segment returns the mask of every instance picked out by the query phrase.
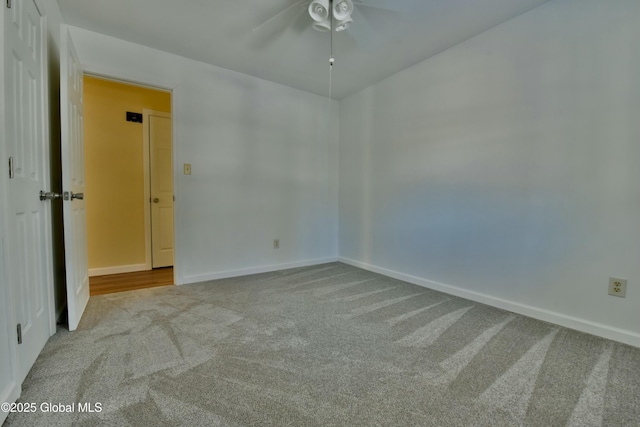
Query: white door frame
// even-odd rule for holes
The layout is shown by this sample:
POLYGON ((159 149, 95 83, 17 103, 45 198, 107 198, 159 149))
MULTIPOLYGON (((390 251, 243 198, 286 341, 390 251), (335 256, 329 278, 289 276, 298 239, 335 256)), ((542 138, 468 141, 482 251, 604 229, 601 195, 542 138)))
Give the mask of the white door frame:
MULTIPOLYGON (((145 262, 147 270, 152 270, 152 235, 151 208, 150 201, 151 197, 150 190, 150 134, 149 130, 150 118, 151 115, 170 118, 173 121, 171 113, 148 109, 143 109, 143 162, 144 184, 144 197, 145 203, 144 207, 145 225, 145 262)), ((173 227, 175 237, 175 221, 173 227)), ((172 161, 174 156, 172 151, 172 161)), ((175 251, 175 243, 174 248, 175 251)))
MULTIPOLYGON (((85 75, 116 82, 169 92, 171 96, 172 137, 173 171, 173 186, 174 198, 178 199, 177 189, 178 187, 177 182, 178 176, 177 169, 178 165, 176 152, 176 126, 174 126, 175 102, 175 90, 177 86, 163 82, 155 83, 144 78, 133 78, 130 76, 122 74, 122 71, 116 68, 105 67, 82 63, 85 75)), ((145 265, 148 270, 152 270, 151 257, 151 235, 150 206, 145 202, 145 265)), ((179 280, 179 251, 176 243, 178 239, 177 233, 178 213, 174 203, 174 261, 173 272, 175 285, 181 284, 179 280)), ((146 201, 150 198, 149 179, 149 158, 148 147, 144 149, 143 156, 147 156, 143 161, 145 185, 144 195, 146 201)), ((143 116, 143 125, 148 123, 148 117, 143 116)), ((148 132, 147 126, 143 126, 143 132, 148 132)), ((81 64, 83 55, 79 52, 81 64)), ((148 134, 145 140, 148 141, 148 134)))
MULTIPOLYGON (((43 150, 43 158, 46 159, 45 164, 45 169, 46 173, 45 180, 46 191, 52 191, 51 184, 51 139, 50 132, 49 73, 48 24, 46 12, 42 7, 39 0, 34 0, 35 5, 39 9, 42 16, 42 26, 41 41, 43 48, 42 70, 43 76, 42 86, 43 106, 43 134, 46 141, 43 150)), ((50 256, 47 257, 48 285, 49 321, 49 331, 51 336, 56 333, 57 326, 57 322, 54 291, 55 292, 53 256, 53 240, 52 207, 51 203, 46 203, 46 213, 45 228, 47 237, 44 244, 48 245, 50 256)))

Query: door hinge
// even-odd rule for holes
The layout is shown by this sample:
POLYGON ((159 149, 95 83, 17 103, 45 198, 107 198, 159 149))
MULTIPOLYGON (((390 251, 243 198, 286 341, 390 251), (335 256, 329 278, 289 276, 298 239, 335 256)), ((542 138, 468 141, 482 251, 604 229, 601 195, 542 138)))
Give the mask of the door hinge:
POLYGON ((6 6, 7 8, 11 8, 12 6, 11 0, 6 0, 6 6))
POLYGON ((21 323, 17 324, 17 336, 18 344, 22 344, 22 336, 21 323))
POLYGON ((9 157, 9 179, 13 179, 14 177, 14 162, 13 157, 9 157))

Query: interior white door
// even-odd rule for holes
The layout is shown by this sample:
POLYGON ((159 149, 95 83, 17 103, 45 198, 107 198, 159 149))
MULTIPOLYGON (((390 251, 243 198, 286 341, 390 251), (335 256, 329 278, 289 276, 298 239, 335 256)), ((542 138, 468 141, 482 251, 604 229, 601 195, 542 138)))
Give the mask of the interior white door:
POLYGON ((8 208, 10 213, 9 223, 10 231, 6 252, 9 262, 7 268, 12 292, 16 326, 14 330, 21 336, 17 349, 18 384, 23 381, 49 337, 55 330, 54 316, 51 229, 51 200, 41 201, 39 195, 41 190, 49 191, 49 162, 48 135, 45 119, 48 105, 45 101, 46 31, 45 22, 33 0, 13 0, 10 10, 5 11, 5 85, 7 152, 10 168, 8 208))
POLYGON ((89 281, 87 255, 87 241, 86 212, 84 198, 85 181, 83 125, 83 71, 75 49, 67 25, 61 25, 60 57, 61 147, 62 164, 63 206, 66 281, 67 296, 68 326, 70 331, 76 330, 89 299, 89 281))
POLYGON ((173 211, 174 203, 173 199, 172 150, 172 139, 171 118, 169 114, 153 113, 149 118, 150 169, 151 201, 152 255, 152 264, 153 268, 172 266, 174 262, 174 232, 173 211))

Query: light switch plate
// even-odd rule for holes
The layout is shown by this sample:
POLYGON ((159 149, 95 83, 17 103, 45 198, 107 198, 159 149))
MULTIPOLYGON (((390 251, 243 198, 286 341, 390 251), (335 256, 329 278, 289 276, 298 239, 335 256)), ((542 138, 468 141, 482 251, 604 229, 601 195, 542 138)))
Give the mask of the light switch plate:
POLYGON ((189 163, 185 163, 184 166, 184 175, 191 175, 191 164, 189 163))

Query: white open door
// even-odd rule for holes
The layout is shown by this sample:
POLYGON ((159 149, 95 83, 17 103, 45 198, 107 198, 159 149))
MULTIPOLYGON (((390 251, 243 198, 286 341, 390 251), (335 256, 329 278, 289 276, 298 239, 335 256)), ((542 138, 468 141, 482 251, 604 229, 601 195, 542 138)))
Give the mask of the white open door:
MULTIPOLYGON (((10 338, 16 340, 17 384, 21 384, 50 336, 55 330, 53 302, 51 223, 51 201, 40 197, 40 191, 49 191, 49 148, 47 124, 46 79, 46 31, 45 22, 33 0, 15 0, 4 13, 4 57, 6 129, 6 153, 9 167, 7 219, 9 234, 4 251, 7 262, 4 266, 12 295, 12 309, 2 314, 4 322, 12 311, 16 317, 8 319, 14 322, 9 329, 10 338)), ((8 374, 4 371, 6 355, 3 348, 0 374, 3 388, 8 374)), ((0 402, 6 397, 3 389, 0 402)), ((9 296, 5 289, 2 298, 9 296)))
POLYGON ((77 328, 89 299, 89 281, 87 257, 87 245, 86 212, 84 200, 85 178, 84 163, 83 116, 83 71, 70 36, 69 29, 66 25, 61 25, 60 59, 61 145, 62 167, 63 201, 64 233, 68 322, 69 330, 73 331, 77 328))
POLYGON ((174 266, 174 219, 173 182, 172 131, 171 115, 167 113, 151 112, 147 125, 149 129, 150 172, 152 259, 152 268, 174 266))

